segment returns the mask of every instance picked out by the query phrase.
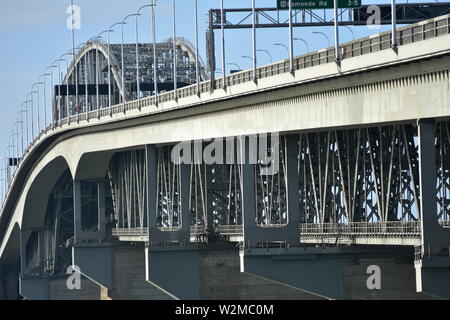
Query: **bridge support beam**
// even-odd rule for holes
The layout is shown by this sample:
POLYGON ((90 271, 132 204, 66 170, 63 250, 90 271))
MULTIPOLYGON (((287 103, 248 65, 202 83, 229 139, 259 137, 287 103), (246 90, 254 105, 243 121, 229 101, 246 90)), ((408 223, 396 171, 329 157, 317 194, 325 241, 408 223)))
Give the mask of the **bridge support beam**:
POLYGON ((19 294, 26 299, 35 300, 47 300, 49 295, 48 290, 48 278, 44 273, 44 230, 35 231, 37 234, 37 239, 31 237, 33 233, 33 230, 21 230, 20 241, 20 265, 21 273, 19 277, 19 294), (30 266, 29 264, 34 262, 35 263, 30 266))
POLYGON ((20 267, 17 263, 13 265, 0 265, 0 279, 3 279, 0 283, 0 300, 15 300, 19 298, 19 283, 20 267))
POLYGON ((72 263, 79 268, 81 273, 88 278, 106 288, 111 290, 112 284, 112 244, 104 242, 106 231, 105 198, 105 181, 100 181, 96 182, 74 181, 74 232, 75 236, 74 243, 72 250, 72 263), (82 193, 82 188, 83 184, 95 184, 95 199, 91 199, 82 193), (89 223, 96 214, 96 224, 89 223), (88 204, 93 202, 97 205, 94 206, 88 204))
POLYGON ((74 181, 74 220, 75 224, 74 228, 75 239, 75 243, 80 242, 101 242, 104 238, 106 234, 105 194, 105 181, 93 182, 74 181), (91 184, 95 184, 96 188, 96 199, 91 199, 82 195, 82 184, 88 185, 91 184), (96 225, 91 225, 87 226, 87 221, 93 219, 91 217, 96 215, 96 225), (96 202, 96 208, 92 210, 93 206, 89 206, 89 202, 96 202))
POLYGON ((163 231, 158 227, 157 220, 158 201, 157 196, 157 151, 155 145, 147 145, 146 150, 147 174, 147 200, 149 235, 149 243, 146 249, 146 280, 170 295, 177 298, 184 299, 198 299, 198 276, 199 252, 197 246, 189 244, 190 240, 190 223, 189 204, 190 172, 188 164, 180 164, 181 214, 181 225, 177 230, 171 231, 163 231))
POLYGON ((299 244, 299 232, 298 228, 300 220, 299 215, 299 210, 298 191, 299 185, 298 162, 297 158, 298 152, 298 140, 296 135, 286 136, 287 197, 288 224, 280 227, 261 227, 256 224, 256 199, 255 172, 255 165, 250 163, 251 153, 257 150, 250 150, 250 141, 245 137, 238 140, 240 153, 242 162, 242 202, 244 237, 244 245, 247 247, 253 247, 260 243, 275 242, 283 242, 285 247, 299 244))
POLYGON ((436 150, 435 144, 436 128, 435 121, 431 119, 426 119, 418 121, 419 150, 420 195, 421 231, 422 238, 421 245, 420 256, 416 256, 415 262, 417 291, 427 293, 431 295, 443 298, 450 299, 450 230, 447 230, 440 226, 438 220, 436 202, 436 183, 437 179, 436 150))
POLYGON ((261 278, 330 299, 350 299, 355 300, 364 299, 430 299, 430 296, 419 293, 415 291, 414 270, 412 255, 413 251, 407 248, 387 248, 363 246, 337 247, 272 248, 261 248, 241 249, 241 266, 244 259, 245 272, 261 278), (375 282, 379 280, 379 287, 373 286, 375 282))

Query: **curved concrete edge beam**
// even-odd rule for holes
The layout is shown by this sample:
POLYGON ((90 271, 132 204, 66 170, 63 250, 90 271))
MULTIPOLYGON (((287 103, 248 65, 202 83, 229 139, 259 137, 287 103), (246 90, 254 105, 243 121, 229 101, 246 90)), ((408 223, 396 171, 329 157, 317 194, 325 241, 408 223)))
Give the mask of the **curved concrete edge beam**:
POLYGON ((0 258, 0 264, 17 264, 20 260, 20 230, 19 223, 16 222, 9 237, 4 249, 1 253, 0 258))
POLYGON ((43 227, 45 224, 45 218, 50 195, 55 185, 65 171, 69 169, 68 164, 63 156, 59 156, 50 162, 39 172, 26 192, 26 197, 23 209, 22 224, 21 222, 22 229, 29 229, 43 227))
POLYGON ((107 151, 105 152, 98 152, 83 154, 79 160, 77 166, 75 175, 74 180, 99 179, 105 178, 108 168, 111 159, 115 153, 115 151, 107 151))

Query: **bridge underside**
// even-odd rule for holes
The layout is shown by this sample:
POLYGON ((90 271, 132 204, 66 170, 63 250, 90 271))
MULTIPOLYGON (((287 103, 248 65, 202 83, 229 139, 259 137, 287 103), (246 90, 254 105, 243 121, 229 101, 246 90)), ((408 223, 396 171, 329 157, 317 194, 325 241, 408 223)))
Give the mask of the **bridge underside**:
MULTIPOLYGON (((271 282, 302 290, 303 294, 334 299, 369 297, 371 293, 360 282, 341 286, 336 283, 346 283, 348 264, 355 260, 385 265, 396 265, 401 258, 406 262, 398 268, 411 275, 398 283, 399 287, 375 294, 379 298, 400 298, 399 292, 410 298, 421 298, 412 291, 414 280, 413 247, 422 248, 423 235, 421 173, 427 160, 419 155, 425 134, 432 134, 433 163, 426 175, 433 177, 431 193, 437 209, 429 218, 444 232, 449 225, 450 149, 449 123, 445 121, 417 123, 307 133, 254 136, 160 146, 149 145, 144 149, 119 152, 112 156, 103 178, 74 180, 67 170, 56 184, 49 198, 44 227, 23 231, 21 293, 28 298, 48 298, 51 279, 62 275, 71 264, 79 265, 83 275, 114 295, 116 288, 114 277, 115 246, 120 242, 143 242, 147 245, 143 268, 149 283, 145 290, 154 290, 155 296, 191 299, 208 298, 200 285, 207 275, 200 272, 204 255, 208 255, 208 246, 227 247, 226 243, 239 242, 241 247, 240 270, 271 282), (334 270, 327 275, 334 281, 320 280, 326 270, 334 270), (254 149, 263 158, 251 163, 254 149), (187 277, 194 282, 179 285, 187 277), (184 264, 183 273, 177 268, 184 264), (383 249, 372 245, 392 247, 383 249), (29 292, 42 292, 38 296, 29 292)), ((419 262, 423 255, 442 255, 442 249, 447 249, 428 235, 430 247, 420 251, 419 262)), ((363 267, 358 269, 358 279, 364 279, 363 267)), ((238 252, 234 249, 233 257, 238 260, 238 252)))

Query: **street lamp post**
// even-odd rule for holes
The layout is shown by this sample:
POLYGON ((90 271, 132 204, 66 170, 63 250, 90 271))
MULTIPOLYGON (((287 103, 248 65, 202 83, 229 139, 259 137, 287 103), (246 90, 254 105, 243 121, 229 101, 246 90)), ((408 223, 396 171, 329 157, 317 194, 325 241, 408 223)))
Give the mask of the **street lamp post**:
MULTIPOLYGON (((91 108, 89 108, 89 93, 87 81, 88 74, 88 70, 87 66, 88 66, 87 56, 86 54, 85 61, 85 76, 86 80, 85 87, 86 93, 85 91, 86 107, 85 113, 86 115, 86 121, 90 122, 89 121, 89 111, 93 110, 92 104, 92 100, 91 103, 91 108)), ((92 45, 92 41, 97 39, 97 37, 91 37, 86 43, 87 46, 90 42, 92 45)), ((96 44, 96 51, 95 55, 97 56, 98 52, 97 51, 98 48, 96 44)), ((91 68, 91 75, 93 71, 91 68)), ((96 73, 97 73, 96 69, 95 72, 96 73)))
POLYGON ((15 154, 15 144, 14 137, 19 134, 14 133, 14 129, 15 125, 14 123, 12 130, 12 134, 9 135, 9 141, 13 141, 12 142, 11 148, 9 148, 9 153, 10 163, 11 167, 14 167, 16 155, 15 154))
MULTIPOLYGON (((22 120, 21 129, 21 135, 22 141, 21 148, 23 153, 24 151, 24 139, 23 120, 24 122, 22 114, 23 115, 25 112, 26 130, 26 140, 28 140, 28 122, 27 115, 28 111, 27 109, 23 109, 23 106, 26 105, 26 102, 23 102, 19 112, 21 122, 22 120)), ((28 143, 28 141, 25 142, 28 143)))
POLYGON ((173 71, 174 91, 174 96, 175 102, 177 99, 177 91, 178 87, 177 82, 177 61, 176 40, 176 11, 175 0, 172 0, 172 8, 173 32, 173 49, 172 47, 173 53, 173 71))
POLYGON ((294 72, 293 53, 293 25, 292 6, 292 0, 288 0, 289 2, 289 52, 290 68, 290 72, 293 73, 294 72))
POLYGON ((306 46, 308 54, 310 52, 309 49, 309 44, 302 38, 293 38, 293 40, 299 41, 303 42, 306 46))
POLYGON ((114 23, 109 29, 107 40, 108 42, 108 49, 107 47, 108 53, 108 99, 109 113, 111 117, 112 115, 112 97, 111 78, 111 63, 110 44, 110 33, 115 31, 113 29, 116 25, 120 25, 124 23, 120 22, 117 22, 119 23, 114 23))
POLYGON ((329 37, 324 33, 323 32, 315 31, 316 32, 311 32, 315 34, 320 34, 324 36, 327 40, 328 46, 329 47, 331 46, 329 37))
POLYGON ((34 118, 33 101, 33 97, 32 95, 37 91, 30 91, 27 95, 26 99, 29 99, 30 95, 31 97, 30 101, 31 109, 30 107, 31 111, 30 115, 31 123, 31 136, 30 140, 31 142, 34 136, 34 118))
POLYGON ((257 64, 257 58, 256 54, 257 50, 256 45, 257 47, 256 40, 256 0, 252 0, 252 52, 253 58, 249 57, 252 59, 253 79, 253 80, 256 84, 257 80, 257 68, 256 70, 257 64))
MULTIPOLYGON (((54 103, 53 78, 53 69, 58 67, 53 63, 50 66, 45 69, 45 72, 50 69, 50 89, 52 97, 51 102, 52 100, 52 108, 53 108, 54 103)), ((47 109, 44 110, 45 126, 47 125, 47 109)))
POLYGON ((100 38, 101 39, 102 34, 111 32, 113 30, 108 29, 108 30, 101 31, 97 37, 96 46, 96 64, 97 68, 96 73, 96 92, 97 98, 96 96, 97 104, 97 118, 100 119, 100 105, 99 86, 100 69, 99 64, 99 52, 98 47, 100 38))
POLYGON ((0 175, 1 193, 1 203, 2 203, 1 207, 3 208, 3 205, 6 194, 6 184, 5 186, 6 178, 6 169, 4 168, 0 168, 0 175), (2 177, 2 172, 5 172, 3 179, 2 177))
POLYGON ((221 32, 222 52, 222 73, 223 89, 226 90, 226 70, 225 51, 225 34, 224 29, 225 23, 224 4, 224 0, 221 0, 221 32))
MULTIPOLYGON (((46 87, 45 89, 46 83, 46 76, 48 76, 51 74, 44 73, 38 77, 38 81, 42 76, 43 78, 43 82, 42 80, 43 88, 43 92, 44 110, 44 128, 45 130, 46 122, 46 106, 47 108, 46 99, 46 87)), ((38 123, 39 121, 39 115, 38 117, 38 123)))
POLYGON ((65 54, 66 58, 65 60, 66 62, 66 88, 67 92, 66 99, 67 107, 66 105, 67 119, 68 124, 70 124, 70 116, 71 112, 70 112, 69 93, 69 77, 70 77, 68 73, 69 71, 69 63, 67 59, 68 56, 72 54, 73 53, 69 51, 69 52, 65 54))
POLYGON ((136 14, 130 14, 123 19, 121 26, 121 72, 122 80, 121 78, 122 96, 123 112, 126 113, 125 106, 126 101, 125 94, 125 80, 124 61, 124 25, 126 24, 126 20, 131 17, 136 16, 136 14))
MULTIPOLYGON (((8 153, 10 154, 10 151, 12 147, 13 149, 13 145, 9 144, 5 149, 5 152, 4 152, 6 160, 5 165, 6 165, 7 181, 7 185, 9 186, 11 178, 10 163, 10 155, 8 155, 8 153)), ((9 138, 8 143, 10 143, 10 139, 9 138)))
MULTIPOLYGON (((54 127, 55 117, 55 111, 57 103, 57 100, 56 95, 57 97, 56 91, 53 87, 53 84, 52 86, 52 114, 51 112, 52 119, 51 123, 52 123, 54 127)), ((55 66, 55 68, 58 68, 58 74, 60 71, 60 69, 58 67, 59 60, 56 60, 51 64, 55 66)), ((58 82, 60 78, 60 75, 59 73, 57 78, 56 77, 56 82, 58 82)), ((60 90, 58 85, 58 100, 59 98, 60 90)))
POLYGON ((338 18, 338 0, 334 0, 334 26, 335 54, 335 62, 339 64, 340 62, 339 43, 339 32, 338 27, 339 29, 338 18))
POLYGON ((62 84, 61 69, 60 63, 64 61, 64 59, 61 59, 65 56, 63 55, 57 60, 58 64, 58 77, 59 81, 58 90, 58 100, 57 113, 54 118, 55 119, 57 118, 58 121, 61 120, 61 115, 62 117, 61 110, 61 88, 62 84))
MULTIPOLYGON (((84 112, 86 112, 88 108, 88 93, 87 74, 88 74, 87 67, 88 66, 87 61, 87 51, 84 55, 84 66, 85 64, 84 71, 84 76, 85 96, 85 110, 84 112)), ((76 49, 80 51, 81 49, 87 45, 87 42, 82 42, 84 43, 79 44, 77 48, 76 49)), ((83 111, 79 104, 78 103, 79 111, 83 112, 83 111)), ((86 120, 88 120, 87 117, 87 113, 86 116, 86 120)), ((80 65, 81 63, 81 57, 80 59, 80 65)))
POLYGON ((156 41, 156 0, 153 0, 152 5, 153 3, 152 10, 152 18, 151 16, 152 24, 152 31, 153 51, 153 62, 154 80, 153 78, 154 83, 154 87, 155 105, 158 106, 158 73, 157 62, 156 41))
POLYGON ((13 163, 16 167, 18 163, 19 153, 19 130, 18 126, 20 123, 20 121, 16 121, 13 125, 12 129, 13 135, 12 133, 13 139, 13 143, 15 146, 15 150, 13 149, 13 163), (14 141, 14 137, 16 137, 16 140, 14 144, 14 141), (16 132, 13 131, 16 129, 16 132), (15 151, 15 155, 14 152, 14 150, 15 151))
POLYGON ((397 47, 396 28, 396 2, 395 0, 391 0, 391 47, 395 49, 397 47))
POLYGON ((197 95, 200 95, 200 83, 199 64, 199 48, 198 50, 199 42, 199 37, 198 18, 198 0, 194 0, 195 10, 195 36, 196 64, 196 81, 197 91, 197 95))
POLYGON ((241 56, 241 58, 243 58, 251 60, 252 64, 253 64, 254 60, 252 57, 248 56, 241 56))
POLYGON ((285 45, 281 43, 273 43, 274 46, 280 46, 286 49, 289 55, 289 48, 285 45))
POLYGON ((21 128, 21 152, 23 155, 24 151, 24 132, 23 123, 24 121, 22 116, 24 112, 25 114, 26 112, 26 110, 20 110, 18 114, 20 116, 21 128))
MULTIPOLYGON (((234 63, 227 63, 228 65, 232 65, 238 68, 239 71, 243 70, 242 69, 238 64, 234 63)), ((221 72, 223 71, 221 69, 216 69, 216 71, 219 70, 221 72)))
MULTIPOLYGON (((67 114, 66 115, 68 124, 70 124, 69 107, 69 77, 67 73, 68 71, 69 66, 68 65, 67 56, 71 54, 70 52, 62 55, 58 60, 58 67, 60 76, 60 80, 59 93, 60 94, 60 88, 62 84, 60 62, 65 61, 66 63, 66 90, 66 110, 67 114), (64 59, 62 58, 67 57, 64 59)), ((61 101, 61 97, 60 95, 59 101, 59 119, 61 119, 62 112, 61 110, 61 106, 60 99, 61 101)))
POLYGON ((136 24, 135 28, 136 32, 136 69, 137 69, 136 73, 137 89, 136 88, 138 104, 138 109, 141 110, 140 93, 140 65, 139 58, 140 60, 139 51, 139 39, 138 22, 138 18, 140 15, 140 11, 147 7, 151 7, 154 5, 152 4, 148 4, 140 7, 137 11, 135 20, 136 24))
MULTIPOLYGON (((31 89, 35 94, 36 92, 37 108, 37 134, 39 134, 39 125, 40 115, 39 108, 40 110, 39 95, 39 88, 38 86, 43 83, 41 82, 37 81, 39 82, 34 83, 31 89), (36 91, 33 91, 36 86, 36 91)), ((33 133, 33 137, 34 139, 34 135, 33 133)))
POLYGON ((256 51, 261 52, 262 52, 266 53, 269 57, 269 58, 271 64, 273 60, 272 57, 271 53, 267 50, 263 49, 259 49, 256 51))
POLYGON ((341 26, 347 29, 351 32, 352 36, 352 41, 356 40, 355 39, 354 33, 352 29, 348 26, 347 25, 343 25, 341 26))

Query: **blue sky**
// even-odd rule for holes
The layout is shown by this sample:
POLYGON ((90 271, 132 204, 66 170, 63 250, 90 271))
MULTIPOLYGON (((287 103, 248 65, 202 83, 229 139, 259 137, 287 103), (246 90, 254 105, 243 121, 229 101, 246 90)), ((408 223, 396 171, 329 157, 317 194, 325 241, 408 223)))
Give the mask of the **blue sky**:
MULTIPOLYGON (((3 158, 4 149, 8 144, 8 139, 21 104, 40 74, 54 61, 71 48, 71 34, 65 25, 68 18, 66 11, 70 0, 1 0, 0 9, 0 68, 1 72, 0 83, 0 158, 3 158)), ((147 4, 149 0, 74 0, 74 4, 81 8, 81 29, 76 31, 76 43, 79 44, 96 35, 114 23, 120 21, 128 14, 133 13, 142 5, 147 4)), ((241 57, 251 54, 251 30, 231 30, 226 32, 227 44, 227 62, 237 63, 244 69, 250 68, 252 62, 241 57)), ((271 51, 274 61, 286 58, 285 48, 272 46, 274 42, 288 43, 288 34, 286 29, 260 29, 257 34, 258 48, 271 51)), ((193 0, 177 0, 177 35, 194 42, 193 0)), ((323 36, 312 34, 313 30, 326 33, 333 42, 333 31, 331 27, 316 27, 309 28, 295 29, 295 36, 303 38, 308 41, 311 50, 315 50, 328 46, 323 36)), ((171 30, 170 0, 158 0, 158 14, 157 19, 158 41, 164 40, 171 36, 171 30)), ((219 8, 220 0, 199 0, 200 50, 203 59, 205 60, 205 36, 207 24, 207 11, 211 8, 219 8)), ((140 20, 140 38, 142 42, 150 40, 149 11, 145 10, 140 20)), ((251 0, 225 0, 225 7, 251 7, 251 0)), ((364 27, 352 27, 356 38, 379 32, 364 27)), ((134 42, 134 24, 125 27, 127 42, 134 42)), ((257 7, 274 7, 277 0, 257 0, 257 7)), ((342 41, 350 41, 352 36, 349 30, 342 28, 340 32, 342 41)), ((217 33, 216 42, 218 67, 220 67, 220 51, 219 33, 217 33)), ((296 42, 295 54, 301 54, 305 52, 304 44, 296 42)), ((120 43, 120 33, 118 29, 111 37, 111 42, 120 43)), ((268 56, 263 53, 258 57, 260 64, 268 63, 268 56)), ((379 0, 370 3, 387 3, 379 0)), ((363 4, 368 4, 368 1, 363 0, 363 4)))

